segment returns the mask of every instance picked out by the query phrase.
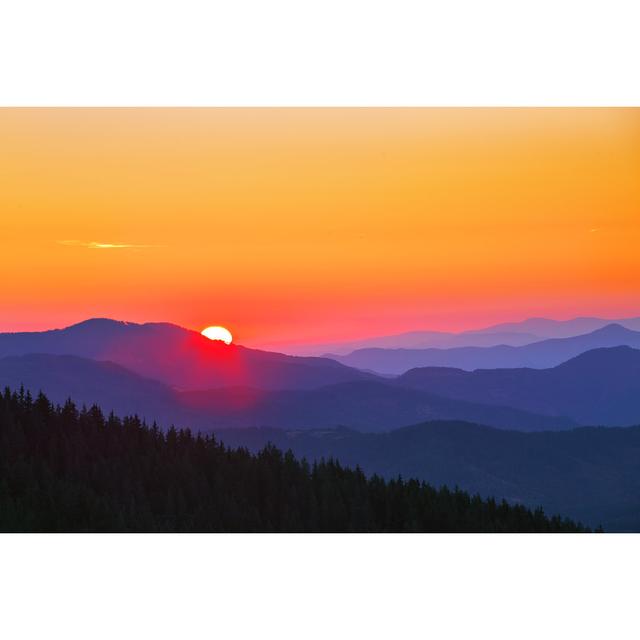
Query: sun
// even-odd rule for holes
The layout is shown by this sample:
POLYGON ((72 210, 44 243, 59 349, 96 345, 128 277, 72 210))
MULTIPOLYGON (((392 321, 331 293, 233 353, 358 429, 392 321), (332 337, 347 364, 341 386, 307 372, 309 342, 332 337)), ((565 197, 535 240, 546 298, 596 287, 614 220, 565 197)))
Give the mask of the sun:
POLYGON ((232 343, 233 337, 229 330, 221 326, 209 326, 202 330, 201 334, 211 340, 217 341, 221 341, 228 345, 232 343))

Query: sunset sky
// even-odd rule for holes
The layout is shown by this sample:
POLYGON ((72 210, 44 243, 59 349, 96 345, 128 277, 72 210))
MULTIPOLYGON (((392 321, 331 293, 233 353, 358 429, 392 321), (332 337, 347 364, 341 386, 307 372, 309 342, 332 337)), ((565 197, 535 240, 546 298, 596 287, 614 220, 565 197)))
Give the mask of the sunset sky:
POLYGON ((640 316, 640 109, 0 109, 0 332, 61 327, 96 315, 134 321, 168 321, 196 329, 215 323, 230 328, 239 343, 255 345, 304 341, 325 342, 419 329, 458 330, 533 316, 565 318, 581 315, 640 316))

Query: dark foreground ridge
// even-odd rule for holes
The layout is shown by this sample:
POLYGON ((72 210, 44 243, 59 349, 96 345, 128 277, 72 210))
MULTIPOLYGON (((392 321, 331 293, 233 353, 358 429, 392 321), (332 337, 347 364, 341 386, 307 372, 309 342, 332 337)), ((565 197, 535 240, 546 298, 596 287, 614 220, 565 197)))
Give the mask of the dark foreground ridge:
POLYGON ((415 480, 384 480, 378 476, 366 477, 361 470, 345 468, 333 460, 309 464, 268 445, 254 455, 243 449, 229 449, 211 437, 194 435, 188 430, 161 432, 156 426, 148 427, 136 417, 105 417, 97 407, 79 411, 70 400, 63 407, 55 406, 41 393, 34 402, 27 392, 0 394, 0 530, 6 532, 581 532, 589 530, 561 517, 548 518, 542 511, 483 499, 458 490, 436 489, 415 480))

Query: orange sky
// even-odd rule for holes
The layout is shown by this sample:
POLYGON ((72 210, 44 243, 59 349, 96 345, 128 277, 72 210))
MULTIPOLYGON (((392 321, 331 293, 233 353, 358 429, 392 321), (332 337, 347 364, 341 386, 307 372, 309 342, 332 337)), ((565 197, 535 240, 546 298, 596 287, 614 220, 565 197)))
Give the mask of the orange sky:
POLYGON ((584 314, 619 316, 640 314, 640 109, 0 109, 0 331, 57 327, 97 315, 137 321, 166 320, 194 328, 216 323, 229 327, 239 342, 254 344, 306 340, 329 341, 423 328, 456 330, 535 315, 563 318, 584 314))

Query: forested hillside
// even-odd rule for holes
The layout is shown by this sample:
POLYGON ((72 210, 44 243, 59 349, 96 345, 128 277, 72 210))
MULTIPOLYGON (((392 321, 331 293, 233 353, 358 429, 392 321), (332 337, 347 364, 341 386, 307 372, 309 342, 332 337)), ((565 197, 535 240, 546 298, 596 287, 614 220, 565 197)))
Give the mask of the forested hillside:
POLYGON ((335 458, 348 467, 358 465, 368 475, 378 474, 387 480, 398 477, 415 478, 434 486, 457 487, 472 494, 507 500, 511 504, 522 504, 530 508, 542 506, 546 513, 563 515, 592 527, 603 526, 607 532, 640 532, 640 426, 620 428, 608 427, 586 427, 556 432, 525 433, 491 428, 483 425, 458 421, 428 421, 383 433, 364 433, 342 428, 309 430, 257 429, 237 429, 215 430, 216 437, 230 447, 245 447, 256 453, 269 442, 282 450, 291 449, 298 458, 317 459, 335 458))
POLYGON ((98 407, 79 411, 72 402, 54 407, 43 394, 33 400, 29 394, 6 391, 0 398, 0 530, 7 532, 298 532, 577 532, 587 530, 566 519, 546 517, 542 511, 482 499, 457 490, 436 489, 415 480, 384 480, 377 476, 367 477, 358 469, 349 469, 332 460, 310 464, 269 445, 254 455, 243 449, 228 449, 211 437, 195 436, 188 430, 161 432, 156 426, 148 427, 137 418, 104 417, 98 407))

